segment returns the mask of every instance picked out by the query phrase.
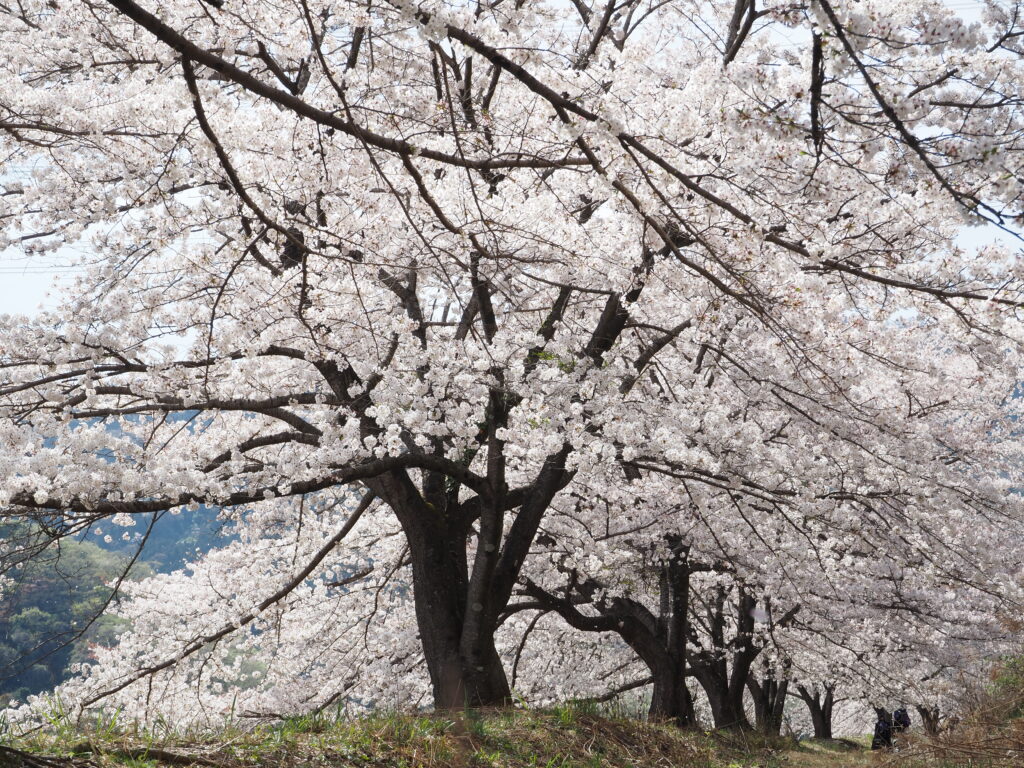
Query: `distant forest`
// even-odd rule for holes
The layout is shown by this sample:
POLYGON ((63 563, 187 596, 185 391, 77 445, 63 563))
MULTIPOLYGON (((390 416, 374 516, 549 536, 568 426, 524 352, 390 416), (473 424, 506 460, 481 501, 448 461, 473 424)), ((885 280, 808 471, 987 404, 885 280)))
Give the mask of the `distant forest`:
MULTIPOLYGON (((111 596, 112 584, 122 573, 139 546, 141 526, 119 529, 107 523, 106 528, 90 529, 87 535, 61 541, 59 547, 47 550, 46 554, 26 559, 24 563, 7 571, 0 602, 0 706, 5 706, 31 695, 48 691, 66 679, 73 665, 90 661, 94 645, 111 645, 123 629, 123 621, 112 616, 95 617, 111 596)), ((182 568, 186 563, 228 538, 214 509, 204 508, 186 514, 164 514, 155 522, 141 554, 128 576, 134 579, 182 568)), ((0 536, 8 547, 31 540, 38 532, 28 528, 7 526, 0 536)))

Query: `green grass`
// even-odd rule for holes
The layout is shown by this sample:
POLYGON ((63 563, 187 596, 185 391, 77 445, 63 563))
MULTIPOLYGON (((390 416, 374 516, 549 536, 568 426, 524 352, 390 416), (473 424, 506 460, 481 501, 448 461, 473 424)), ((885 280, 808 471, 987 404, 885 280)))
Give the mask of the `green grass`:
POLYGON ((884 765, 887 755, 874 755, 863 746, 846 740, 808 740, 802 742, 795 748, 787 751, 785 765, 789 768, 857 768, 884 765))
POLYGON ((790 740, 768 739, 751 734, 725 734, 679 730, 669 725, 651 724, 630 717, 601 715, 593 706, 568 704, 545 710, 509 709, 426 715, 383 713, 349 719, 336 713, 301 716, 266 724, 235 723, 215 734, 168 733, 165 728, 144 732, 124 723, 114 712, 98 719, 92 728, 72 731, 65 720, 57 719, 56 727, 11 745, 38 755, 86 758, 100 768, 161 768, 197 759, 201 764, 221 768, 457 768, 825 768, 859 768, 873 764, 862 750, 822 745, 797 745, 790 740))

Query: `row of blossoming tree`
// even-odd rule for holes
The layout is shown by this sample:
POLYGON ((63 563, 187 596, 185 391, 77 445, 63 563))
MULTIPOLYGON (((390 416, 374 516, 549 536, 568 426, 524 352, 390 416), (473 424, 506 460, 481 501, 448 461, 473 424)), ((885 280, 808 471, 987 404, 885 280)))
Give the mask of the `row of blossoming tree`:
POLYGON ((32 523, 3 548, 15 585, 17 563, 87 532, 134 536, 140 549, 164 516, 215 506, 236 535, 183 572, 115 585, 132 628, 61 691, 81 711, 118 701, 136 716, 212 721, 229 709, 270 716, 340 704, 460 707, 649 691, 650 714, 688 725, 705 705, 718 726, 777 725, 787 694, 804 699, 824 736, 836 696, 904 697, 932 708, 989 659, 1014 645, 1023 586, 1015 389, 1024 338, 1021 256, 1022 7, 993 0, 970 25, 935 0, 779 1, 616 0, 562 3, 421 1, 24 0, 0 8, 0 245, 42 255, 77 245, 85 254, 57 309, 0 326, 0 502, 7 517, 32 523))

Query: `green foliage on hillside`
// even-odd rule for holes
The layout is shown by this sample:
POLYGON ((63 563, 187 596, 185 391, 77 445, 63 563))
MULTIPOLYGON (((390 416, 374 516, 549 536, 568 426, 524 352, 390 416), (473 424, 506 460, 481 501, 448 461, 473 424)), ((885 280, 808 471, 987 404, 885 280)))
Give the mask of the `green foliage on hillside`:
MULTIPOLYGON (((58 546, 49 548, 9 569, 5 575, 9 579, 0 602, 0 704, 51 689, 65 678, 71 665, 89 661, 92 644, 110 645, 114 643, 123 623, 111 615, 98 615, 111 596, 112 585, 124 572, 128 561, 124 555, 107 551, 92 543, 65 540, 58 546)), ((129 573, 133 578, 151 574, 149 566, 138 564, 129 573)), ((4 538, 25 540, 25 532, 8 529, 4 538)))
POLYGON ((989 698, 992 704, 998 704, 1000 710, 999 715, 1005 720, 1011 720, 1024 717, 1024 653, 1004 658, 994 671, 992 684, 989 698))
POLYGON ((111 552, 116 552, 128 557, 135 555, 144 532, 148 529, 148 536, 139 559, 149 565, 154 572, 165 573, 183 568, 188 563, 194 561, 215 546, 223 545, 230 537, 225 533, 216 508, 201 506, 196 510, 181 514, 159 513, 150 530, 147 516, 138 516, 136 526, 129 529, 118 528, 108 523, 99 528, 92 529, 85 540, 111 552))
POLYGON ((153 573, 175 571, 227 539, 214 509, 203 507, 187 515, 161 514, 154 524, 114 530, 91 529, 84 540, 62 539, 59 544, 44 548, 47 538, 40 527, 14 523, 0 527, 5 583, 0 599, 0 705, 50 690, 68 677, 73 664, 90 661, 92 645, 113 645, 124 623, 110 615, 96 616, 111 597, 111 586, 124 572, 126 564, 133 558, 138 559, 128 578, 142 578, 153 573), (138 552, 145 528, 149 530, 142 552, 138 552))

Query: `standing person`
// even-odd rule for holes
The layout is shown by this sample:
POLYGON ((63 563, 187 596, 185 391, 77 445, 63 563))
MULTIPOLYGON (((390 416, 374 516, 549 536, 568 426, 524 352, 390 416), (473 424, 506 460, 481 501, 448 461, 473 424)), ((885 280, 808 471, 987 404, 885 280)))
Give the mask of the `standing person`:
POLYGON ((892 745, 893 717, 886 708, 874 707, 877 715, 877 720, 875 724, 871 747, 872 750, 884 749, 891 749, 892 745))

